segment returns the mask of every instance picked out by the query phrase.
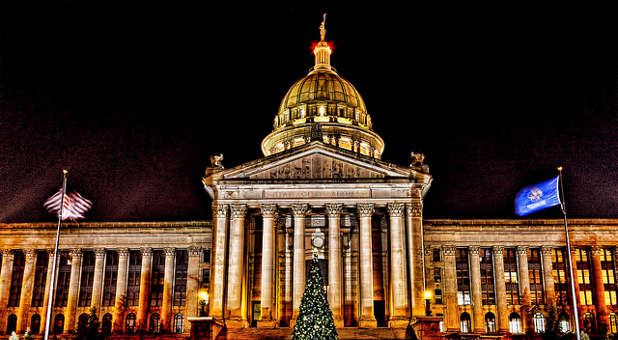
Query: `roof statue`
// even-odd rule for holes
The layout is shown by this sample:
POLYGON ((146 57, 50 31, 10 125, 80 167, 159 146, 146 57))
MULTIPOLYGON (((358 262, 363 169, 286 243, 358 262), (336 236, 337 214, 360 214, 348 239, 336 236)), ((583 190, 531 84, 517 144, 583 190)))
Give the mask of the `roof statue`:
POLYGON ((223 169, 224 168, 222 162, 222 161, 224 158, 222 153, 218 155, 212 155, 210 158, 212 168, 221 169, 223 169))
POLYGON ((319 28, 320 30, 321 41, 324 41, 325 39, 326 30, 325 26, 326 14, 325 12, 323 15, 323 21, 321 23, 319 28))
POLYGON ((429 166, 423 163, 425 158, 425 156, 423 153, 419 153, 411 152, 411 155, 412 161, 410 165, 414 170, 423 172, 424 173, 429 173, 429 166))

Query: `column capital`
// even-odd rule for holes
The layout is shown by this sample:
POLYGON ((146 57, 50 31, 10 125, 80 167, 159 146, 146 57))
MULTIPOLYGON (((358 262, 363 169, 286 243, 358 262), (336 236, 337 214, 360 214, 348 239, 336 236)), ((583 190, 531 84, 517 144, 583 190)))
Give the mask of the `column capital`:
POLYGON ((388 212, 391 217, 402 217, 404 213, 405 205, 404 203, 400 202, 391 202, 387 204, 387 206, 388 212))
POLYGON ((339 217, 341 214, 343 210, 343 204, 339 203, 326 203, 326 205, 325 206, 329 217, 339 217))
POLYGON ((442 247, 442 251, 444 254, 444 256, 455 256, 456 248, 456 246, 452 245, 443 245, 442 247))
POLYGON ((517 246, 516 250, 519 255, 527 255, 527 252, 529 248, 528 246, 517 246))
POLYGON ((171 247, 167 247, 163 249, 166 257, 170 257, 175 255, 175 248, 171 247))
POLYGON ((228 205, 222 204, 212 204, 213 217, 221 218, 225 218, 227 216, 228 212, 228 205))
POLYGON ((617 261, 618 259, 618 247, 614 247, 612 251, 613 251, 613 255, 615 260, 613 261, 617 261))
POLYGON ((374 211, 374 205, 371 203, 358 203, 357 206, 358 212, 361 217, 370 217, 373 215, 374 211))
POLYGON ((243 204, 234 204, 230 206, 232 219, 242 219, 244 218, 246 213, 247 213, 247 205, 243 204))
POLYGON ((591 253, 594 256, 601 256, 603 248, 601 246, 595 245, 590 247, 591 253))
POLYGON ((95 248, 94 251, 96 257, 98 258, 102 258, 104 257, 106 253, 106 249, 104 248, 95 248))
POLYGON ((139 249, 142 256, 152 256, 152 248, 148 247, 143 247, 139 249))
POLYGON ((115 251, 117 251, 119 257, 128 257, 130 254, 130 252, 128 248, 119 248, 115 251))
POLYGON ((198 246, 191 246, 187 248, 188 252, 188 255, 191 257, 199 257, 202 255, 203 249, 202 247, 198 246))
POLYGON ((419 201, 413 201, 415 202, 410 202, 406 204, 407 212, 407 214, 413 217, 422 217, 423 202, 419 201))
POLYGON ((260 206, 263 218, 275 218, 277 215, 277 205, 275 204, 265 204, 260 206))
POLYGON ((13 249, 2 249, 2 256, 4 257, 8 257, 12 255, 13 253, 13 249))
MULTIPOLYGON (((45 249, 46 252, 49 258, 53 258, 55 253, 54 249, 53 248, 52 248, 45 249)), ((60 253, 60 248, 59 251, 60 253)))
POLYGON ((472 245, 474 246, 469 246, 468 248, 470 255, 473 255, 478 256, 480 251, 480 246, 476 245, 472 245))
POLYGON ((552 251, 553 251, 553 247, 551 246, 541 246, 541 251, 542 255, 551 255, 552 251))
POLYGON ((492 254, 495 256, 503 257, 504 246, 492 246, 492 254))
POLYGON ((424 249, 424 255, 430 257, 428 256, 432 256, 432 253, 433 249, 428 247, 427 247, 425 248, 424 249))
POLYGON ((293 204, 291 207, 292 210, 295 217, 305 216, 309 209, 308 204, 293 204))
POLYGON ((83 256, 82 249, 80 248, 74 248, 70 250, 70 254, 72 258, 81 258, 83 256))
POLYGON ((34 249, 28 248, 30 249, 25 249, 23 250, 26 260, 26 261, 30 261, 34 259, 36 255, 36 250, 34 249))

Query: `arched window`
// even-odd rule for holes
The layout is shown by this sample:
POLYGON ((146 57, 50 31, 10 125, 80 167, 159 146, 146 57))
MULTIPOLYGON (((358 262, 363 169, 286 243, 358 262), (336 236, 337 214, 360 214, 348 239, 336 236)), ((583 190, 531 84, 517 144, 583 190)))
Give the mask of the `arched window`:
POLYGON ((489 312, 485 315, 486 332, 488 333, 492 333, 496 332, 496 329, 495 316, 493 313, 489 312))
POLYGON ((14 331, 16 331, 17 317, 15 314, 11 314, 8 316, 7 325, 6 334, 10 334, 14 331))
POLYGON ((609 316, 609 329, 610 333, 618 333, 618 318, 616 314, 612 313, 609 316))
POLYGON ((175 315, 174 319, 174 323, 173 332, 176 333, 183 333, 184 331, 184 318, 183 314, 179 313, 175 315))
POLYGON ((594 316, 592 313, 588 312, 589 313, 585 313, 583 317, 583 321, 584 329, 586 333, 591 333, 595 328, 595 323, 594 316))
POLYGON ((516 313, 514 312, 509 315, 509 328, 511 333, 522 333, 521 325, 521 321, 520 316, 516 313))
POLYGON ((545 331, 545 319, 542 313, 538 312, 536 312, 533 317, 534 323, 534 329, 535 333, 544 333, 545 331))
POLYGON ((31 318, 30 328, 31 330, 31 334, 38 334, 40 331, 41 322, 41 318, 39 314, 33 314, 31 318))
POLYGON ((54 319, 53 332, 55 334, 61 334, 63 333, 64 325, 64 315, 62 314, 57 314, 54 319))
POLYGON ((152 333, 159 333, 160 329, 160 317, 158 313, 152 313, 150 317, 150 324, 149 331, 152 333))
POLYGON ((89 317, 89 315, 84 313, 80 315, 78 319, 78 330, 77 328, 78 334, 84 334, 86 333, 89 317))
POLYGON ((108 313, 107 313, 103 316, 102 321, 102 323, 101 328, 104 335, 108 335, 111 334, 112 326, 112 314, 108 313))
POLYGON ((558 326, 561 333, 566 333, 570 331, 570 324, 568 315, 564 313, 562 313, 559 318, 558 326))
POLYGON ((460 329, 462 333, 469 333, 471 330, 471 322, 470 315, 466 312, 465 312, 461 314, 460 319, 460 329))
POLYGON ((125 322, 125 332, 129 334, 134 334, 136 329, 136 315, 133 313, 131 313, 127 315, 125 322))

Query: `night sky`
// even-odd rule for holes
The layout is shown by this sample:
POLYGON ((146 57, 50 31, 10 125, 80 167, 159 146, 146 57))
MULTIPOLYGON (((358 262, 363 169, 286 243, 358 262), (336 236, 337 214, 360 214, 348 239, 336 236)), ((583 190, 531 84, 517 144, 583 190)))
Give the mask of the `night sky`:
MULTIPOLYGON (((62 168, 69 168, 69 187, 95 202, 86 221, 161 221, 210 219, 210 201, 200 181, 211 154, 224 153, 227 168, 262 157, 259 143, 269 133, 280 102, 290 86, 313 66, 312 43, 318 40, 321 14, 327 11, 327 39, 335 45, 331 64, 363 95, 375 130, 386 142, 383 160, 402 165, 410 164, 410 151, 423 152, 435 181, 425 199, 425 218, 513 218, 513 196, 523 187, 557 175, 556 167, 563 164, 568 217, 618 217, 618 116, 616 112, 616 57, 612 50, 617 46, 616 3, 599 1, 568 7, 558 2, 419 2, 404 8, 392 6, 376 7, 358 5, 275 7, 246 6, 236 2, 215 7, 198 3, 103 1, 64 1, 0 1, 0 222, 55 221, 41 203, 59 189, 62 168)), ((528 218, 562 218, 557 207, 533 215, 528 218)))

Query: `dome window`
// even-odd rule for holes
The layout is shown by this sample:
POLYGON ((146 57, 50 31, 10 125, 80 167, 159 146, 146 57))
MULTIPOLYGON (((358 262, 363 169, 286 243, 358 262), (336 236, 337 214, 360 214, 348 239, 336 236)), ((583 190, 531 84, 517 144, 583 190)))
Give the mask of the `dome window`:
POLYGON ((324 116, 325 115, 325 111, 326 111, 324 106, 320 106, 319 108, 319 112, 320 116, 324 116))

